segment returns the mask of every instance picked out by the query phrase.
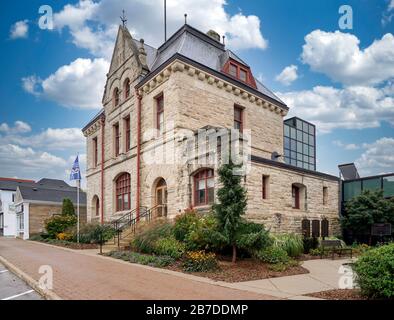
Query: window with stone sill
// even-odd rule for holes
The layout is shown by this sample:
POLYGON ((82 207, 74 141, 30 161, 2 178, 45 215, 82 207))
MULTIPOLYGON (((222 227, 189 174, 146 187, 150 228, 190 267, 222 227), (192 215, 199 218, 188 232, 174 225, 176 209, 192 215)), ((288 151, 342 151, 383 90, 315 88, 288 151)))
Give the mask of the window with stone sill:
POLYGON ((131 178, 130 174, 126 173, 124 173, 118 177, 115 183, 116 183, 116 208, 117 212, 121 211, 130 210, 131 196, 131 178))
POLYGON ((194 177, 194 205, 198 207, 206 205, 210 205, 214 203, 214 171, 211 169, 206 169, 198 172, 194 177))

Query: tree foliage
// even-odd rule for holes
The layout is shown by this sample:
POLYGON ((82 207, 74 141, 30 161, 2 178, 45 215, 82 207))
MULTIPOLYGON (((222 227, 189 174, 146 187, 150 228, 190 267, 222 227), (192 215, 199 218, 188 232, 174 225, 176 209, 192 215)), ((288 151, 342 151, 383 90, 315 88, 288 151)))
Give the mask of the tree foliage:
POLYGON ((241 184, 241 176, 233 174, 237 166, 230 160, 228 164, 223 165, 218 171, 220 183, 223 185, 217 192, 219 203, 213 206, 216 218, 218 222, 218 227, 224 241, 229 245, 233 247, 233 262, 236 262, 237 248, 237 237, 242 221, 242 217, 245 213, 247 202, 246 190, 241 184))
POLYGON ((71 215, 75 215, 75 211, 74 206, 71 200, 67 198, 65 198, 64 200, 63 198, 62 211, 62 215, 71 216, 71 215))
POLYGON ((346 203, 346 216, 342 218, 342 227, 356 234, 369 234, 372 226, 375 223, 389 223, 394 224, 394 199, 386 199, 383 195, 383 191, 372 191, 366 190, 361 194, 346 203))

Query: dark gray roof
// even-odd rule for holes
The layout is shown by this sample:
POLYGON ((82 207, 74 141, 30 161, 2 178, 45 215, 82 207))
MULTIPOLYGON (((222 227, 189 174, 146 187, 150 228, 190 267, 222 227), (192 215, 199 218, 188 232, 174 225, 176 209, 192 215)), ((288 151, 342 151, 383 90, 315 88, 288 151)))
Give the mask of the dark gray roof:
POLYGON ((63 180, 51 179, 44 178, 44 179, 39 180, 36 184, 37 187, 47 188, 62 189, 68 189, 73 188, 64 181, 63 180))
MULTIPOLYGON (((145 45, 145 48, 147 52, 147 63, 151 73, 153 73, 175 55, 181 55, 202 65, 218 72, 222 72, 222 68, 229 58, 231 58, 248 67, 248 64, 230 50, 226 50, 224 45, 198 30, 188 25, 184 25, 169 39, 161 46, 157 50, 149 46, 145 45)), ((255 78, 258 91, 285 106, 285 103, 271 91, 267 88, 259 81, 255 78)))
POLYGON ((13 180, 0 180, 0 190, 15 191, 17 190, 18 186, 33 186, 36 184, 33 182, 28 182, 13 180))
MULTIPOLYGON (((24 201, 36 201, 62 203, 65 198, 70 199, 76 206, 77 200, 77 187, 70 187, 70 186, 66 189, 47 188, 39 186, 32 187, 24 186, 20 186, 19 189, 21 193, 22 197, 24 201)), ((86 205, 86 193, 80 190, 80 205, 86 205)))

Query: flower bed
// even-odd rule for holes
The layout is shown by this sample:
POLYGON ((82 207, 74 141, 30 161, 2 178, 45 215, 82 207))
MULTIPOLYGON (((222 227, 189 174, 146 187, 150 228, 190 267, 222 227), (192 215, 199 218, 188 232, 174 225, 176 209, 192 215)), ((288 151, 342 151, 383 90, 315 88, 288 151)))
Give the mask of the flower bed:
POLYGON ((338 289, 334 290, 325 291, 314 293, 307 295, 308 296, 322 299, 331 300, 367 300, 369 299, 364 296, 362 296, 360 290, 356 289, 338 289))

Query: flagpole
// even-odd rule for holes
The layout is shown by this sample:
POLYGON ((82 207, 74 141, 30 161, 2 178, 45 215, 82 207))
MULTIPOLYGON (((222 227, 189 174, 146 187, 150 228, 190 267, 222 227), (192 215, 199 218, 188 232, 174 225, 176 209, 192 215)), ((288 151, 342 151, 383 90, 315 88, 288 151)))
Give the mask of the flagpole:
POLYGON ((80 207, 79 194, 80 184, 81 180, 77 180, 77 243, 81 242, 80 241, 80 207))

